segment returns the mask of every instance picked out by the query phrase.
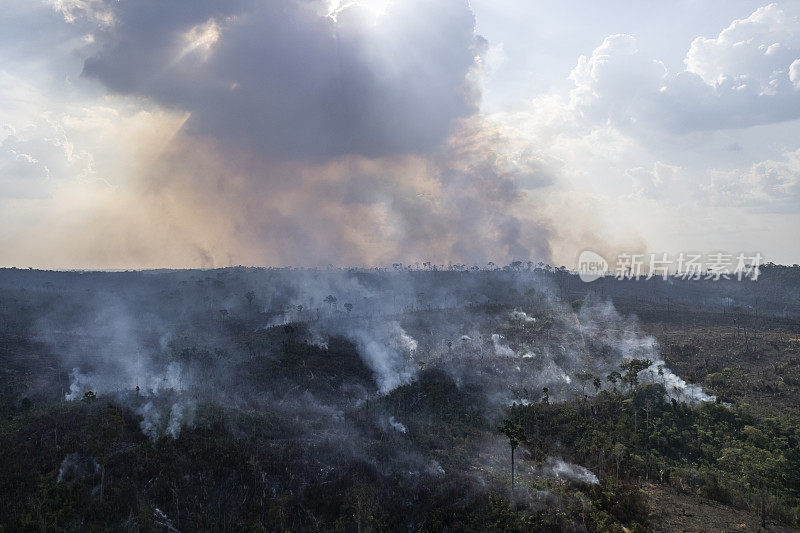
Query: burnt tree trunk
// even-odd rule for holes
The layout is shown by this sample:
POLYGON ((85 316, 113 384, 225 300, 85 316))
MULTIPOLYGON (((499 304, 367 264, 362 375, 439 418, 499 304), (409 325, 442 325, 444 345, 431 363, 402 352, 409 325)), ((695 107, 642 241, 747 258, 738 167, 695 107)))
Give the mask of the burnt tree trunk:
POLYGON ((516 448, 512 447, 512 452, 511 456, 512 460, 511 471, 511 488, 512 498, 514 493, 515 477, 515 449, 516 448))

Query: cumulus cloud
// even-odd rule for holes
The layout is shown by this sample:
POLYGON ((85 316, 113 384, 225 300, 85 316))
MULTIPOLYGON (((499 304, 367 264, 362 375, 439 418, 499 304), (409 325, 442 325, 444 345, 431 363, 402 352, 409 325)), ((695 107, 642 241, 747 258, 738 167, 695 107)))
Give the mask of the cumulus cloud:
POLYGON ((679 133, 726 128, 738 128, 800 118, 800 93, 797 86, 799 73, 795 63, 800 55, 800 25, 793 11, 771 4, 757 10, 745 19, 734 21, 715 38, 698 37, 692 43, 685 57, 686 70, 671 72, 659 61, 644 56, 638 49, 635 36, 629 35, 611 35, 588 56, 582 56, 569 77, 576 84, 570 96, 570 104, 586 117, 624 127, 656 127, 679 133))
POLYGON ((800 59, 799 59, 792 62, 790 66, 789 71, 790 80, 794 84, 795 88, 800 89, 800 59))
POLYGON ((642 118, 642 113, 648 110, 662 87, 667 72, 662 63, 644 58, 638 51, 635 36, 622 34, 608 36, 600 46, 596 48, 589 57, 581 56, 569 77, 576 84, 570 96, 570 103, 576 108, 592 114, 598 119, 605 120, 609 119, 617 123, 634 123, 642 118))
POLYGON ((712 38, 697 37, 693 42, 685 58, 686 70, 700 76, 706 84, 722 86, 729 82, 738 87, 752 85, 759 93, 772 94, 786 89, 787 73, 791 64, 800 57, 800 19, 788 8, 784 9, 773 3, 758 9, 745 19, 735 20, 716 37, 712 38))
POLYGON ((708 183, 703 186, 703 191, 707 195, 708 201, 714 205, 733 206, 742 206, 762 211, 779 212, 784 211, 795 212, 800 198, 800 150, 785 153, 782 159, 760 161, 746 169, 737 169, 729 171, 710 171, 708 183))
POLYGON ((597 47, 578 59, 570 73, 566 92, 558 88, 530 99, 527 106, 514 112, 497 113, 494 118, 516 142, 526 143, 535 152, 544 173, 556 183, 546 201, 559 238, 550 240, 554 256, 573 260, 582 249, 605 249, 611 257, 626 249, 684 250, 688 243, 695 247, 743 246, 725 234, 732 225, 754 229, 749 237, 738 231, 736 240, 751 242, 746 247, 758 246, 777 258, 788 245, 784 237, 774 237, 773 243, 751 236, 772 225, 795 223, 785 218, 797 212, 791 157, 785 155, 798 148, 792 144, 800 115, 800 32, 795 5, 768 5, 701 38, 673 43, 687 62, 677 69, 644 49, 653 47, 653 39, 640 43, 635 35, 615 34, 600 39, 597 47), (703 215, 714 221, 714 227, 696 222, 703 215), (756 219, 767 211, 784 218, 756 219), (570 213, 570 225, 564 224, 563 213, 570 213))

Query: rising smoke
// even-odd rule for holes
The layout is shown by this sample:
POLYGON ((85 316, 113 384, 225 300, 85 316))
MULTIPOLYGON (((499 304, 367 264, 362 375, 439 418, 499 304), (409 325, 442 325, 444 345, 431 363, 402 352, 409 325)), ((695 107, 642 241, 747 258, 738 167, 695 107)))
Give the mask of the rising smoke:
POLYGON ((565 480, 570 480, 588 484, 595 484, 599 483, 597 476, 585 467, 567 462, 561 458, 553 457, 548 457, 541 466, 538 472, 542 476, 565 480))
POLYGON ((160 286, 145 275, 115 296, 99 294, 51 309, 37 322, 38 338, 57 352, 70 377, 64 399, 79 400, 88 392, 118 397, 142 417, 141 429, 148 437, 177 436, 182 426, 192 426, 199 403, 210 401, 233 405, 313 406, 332 417, 344 407, 384 395, 414 380, 422 368, 437 368, 448 374, 461 386, 473 386, 484 392, 491 410, 514 403, 524 404, 541 401, 545 387, 548 401, 556 402, 625 385, 607 379, 627 359, 649 359, 653 365, 639 373, 638 382, 663 384, 667 397, 687 402, 714 401, 700 387, 688 384, 665 366, 657 340, 643 333, 635 318, 621 316, 610 302, 587 298, 576 312, 555 297, 547 282, 534 276, 508 277, 517 294, 537 293, 526 309, 495 312, 475 305, 496 299, 498 287, 486 282, 493 273, 443 274, 450 281, 442 284, 436 272, 298 271, 285 270, 228 277, 171 273, 186 289, 176 291, 160 286), (251 365, 269 364, 292 351, 294 345, 303 350, 300 375, 278 373, 255 379, 251 365), (350 349, 360 358, 343 369, 335 390, 315 390, 303 382, 331 376, 326 364, 335 364, 350 349))
POLYGON ((479 113, 480 80, 487 43, 476 31, 472 9, 464 0, 390 2, 384 12, 376 14, 353 2, 332 13, 328 4, 317 0, 204 2, 182 0, 169 3, 100 1, 88 3, 56 3, 65 18, 93 35, 82 74, 110 91, 175 116, 162 136, 149 133, 137 142, 137 165, 132 174, 115 179, 116 192, 75 216, 104 248, 79 240, 83 232, 72 226, 73 255, 86 257, 86 264, 104 267, 162 265, 213 267, 237 265, 380 265, 418 260, 480 264, 531 258, 550 260, 551 227, 534 196, 552 181, 530 149, 510 142, 493 122, 479 113))

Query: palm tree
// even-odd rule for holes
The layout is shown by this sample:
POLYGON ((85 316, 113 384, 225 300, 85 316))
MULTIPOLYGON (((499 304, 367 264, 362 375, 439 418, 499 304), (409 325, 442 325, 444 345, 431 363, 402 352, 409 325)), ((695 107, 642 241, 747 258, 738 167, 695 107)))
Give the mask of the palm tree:
POLYGON ((521 442, 526 440, 523 427, 520 425, 508 419, 503 420, 503 425, 498 426, 498 431, 508 437, 511 448, 511 487, 512 497, 514 492, 514 479, 515 465, 514 461, 515 457, 515 450, 521 442))

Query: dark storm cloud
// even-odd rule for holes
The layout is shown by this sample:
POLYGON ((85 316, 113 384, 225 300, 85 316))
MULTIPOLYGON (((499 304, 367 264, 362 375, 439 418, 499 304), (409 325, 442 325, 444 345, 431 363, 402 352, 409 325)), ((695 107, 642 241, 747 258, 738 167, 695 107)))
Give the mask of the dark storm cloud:
POLYGON ((107 2, 115 23, 101 27, 96 35, 99 50, 84 63, 84 75, 98 79, 114 92, 144 96, 191 114, 186 126, 187 132, 251 147, 283 158, 330 157, 348 153, 373 157, 395 153, 429 153, 447 137, 452 120, 475 112, 477 97, 468 79, 482 40, 474 35, 474 17, 466 1, 425 2, 414 0, 392 3, 376 22, 365 7, 351 6, 337 13, 336 20, 325 15, 325 5, 312 1, 277 1, 145 0, 133 2, 107 2))

